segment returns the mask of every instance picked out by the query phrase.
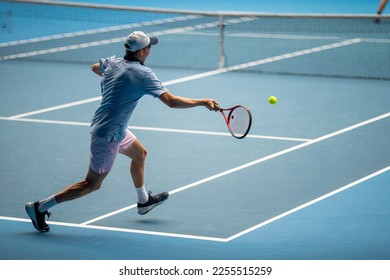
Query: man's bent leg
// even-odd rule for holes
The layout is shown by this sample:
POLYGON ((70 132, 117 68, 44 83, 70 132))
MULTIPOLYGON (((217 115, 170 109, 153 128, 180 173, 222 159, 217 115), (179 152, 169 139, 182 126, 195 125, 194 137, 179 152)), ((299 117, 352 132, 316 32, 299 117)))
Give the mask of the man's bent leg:
POLYGON ((103 181, 109 173, 98 173, 89 168, 88 174, 84 180, 75 183, 67 187, 63 190, 54 196, 57 202, 60 203, 71 200, 79 198, 99 189, 103 181))
POLYGON ((145 148, 137 138, 128 148, 119 152, 131 158, 130 172, 134 183, 134 186, 137 188, 144 186, 144 175, 145 163, 147 154, 147 150, 145 148))

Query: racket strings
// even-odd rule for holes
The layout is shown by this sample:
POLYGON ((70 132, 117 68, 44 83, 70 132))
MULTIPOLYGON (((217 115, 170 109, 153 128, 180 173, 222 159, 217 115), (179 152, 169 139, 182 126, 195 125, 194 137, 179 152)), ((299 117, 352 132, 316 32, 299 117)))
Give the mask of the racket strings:
POLYGON ((236 107, 229 115, 228 123, 230 132, 236 137, 239 138, 244 137, 248 132, 250 128, 251 124, 251 117, 249 112, 243 107, 236 107))

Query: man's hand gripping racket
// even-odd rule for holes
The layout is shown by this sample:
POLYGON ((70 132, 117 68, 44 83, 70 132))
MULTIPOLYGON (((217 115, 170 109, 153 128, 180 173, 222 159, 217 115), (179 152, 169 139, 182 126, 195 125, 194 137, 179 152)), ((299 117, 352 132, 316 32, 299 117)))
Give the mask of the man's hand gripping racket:
POLYGON ((228 129, 232 136, 238 139, 242 139, 248 134, 251 127, 252 121, 252 115, 249 109, 244 106, 240 105, 235 106, 230 108, 220 108, 219 104, 215 104, 216 109, 222 114, 227 125, 228 129))

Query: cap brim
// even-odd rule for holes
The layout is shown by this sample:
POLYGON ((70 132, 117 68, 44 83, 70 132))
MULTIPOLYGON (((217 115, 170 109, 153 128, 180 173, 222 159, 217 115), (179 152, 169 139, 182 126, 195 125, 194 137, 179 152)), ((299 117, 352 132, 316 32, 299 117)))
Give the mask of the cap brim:
POLYGON ((158 42, 158 38, 156 37, 150 37, 150 45, 156 45, 158 42))

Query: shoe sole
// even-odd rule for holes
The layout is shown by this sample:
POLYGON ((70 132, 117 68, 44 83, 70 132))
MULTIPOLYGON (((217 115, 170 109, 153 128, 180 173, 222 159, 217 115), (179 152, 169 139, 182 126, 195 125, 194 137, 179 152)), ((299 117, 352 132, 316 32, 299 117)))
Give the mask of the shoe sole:
POLYGON ((151 211, 153 209, 157 206, 163 204, 166 200, 167 202, 168 196, 166 199, 157 203, 146 207, 138 208, 138 214, 140 215, 144 215, 151 211))
POLYGON ((27 213, 30 218, 35 229, 41 232, 45 232, 49 231, 49 229, 45 230, 44 229, 40 229, 37 225, 36 220, 35 210, 34 203, 32 203, 32 205, 29 203, 27 203, 25 207, 25 209, 27 213))

